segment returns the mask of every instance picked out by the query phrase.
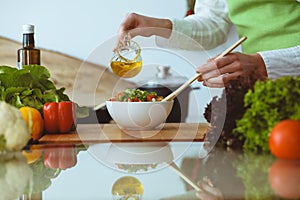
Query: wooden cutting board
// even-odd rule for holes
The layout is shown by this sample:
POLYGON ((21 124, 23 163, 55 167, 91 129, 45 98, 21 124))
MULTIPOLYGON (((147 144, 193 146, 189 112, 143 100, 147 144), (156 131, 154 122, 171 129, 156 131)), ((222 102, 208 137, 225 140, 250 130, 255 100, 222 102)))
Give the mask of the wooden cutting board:
POLYGON ((116 124, 78 124, 76 131, 68 133, 54 134, 47 134, 40 138, 40 143, 97 143, 130 142, 169 142, 173 141, 176 142, 199 141, 203 141, 206 133, 210 126, 206 123, 167 123, 163 126, 156 130, 142 131, 133 131, 123 130, 119 129, 116 124))

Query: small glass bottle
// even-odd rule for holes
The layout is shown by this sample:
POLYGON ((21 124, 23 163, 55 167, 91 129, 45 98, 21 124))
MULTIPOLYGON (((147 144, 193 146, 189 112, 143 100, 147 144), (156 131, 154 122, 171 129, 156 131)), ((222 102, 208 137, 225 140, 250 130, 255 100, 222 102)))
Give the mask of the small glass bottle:
POLYGON ((23 25, 23 47, 17 51, 18 67, 18 69, 22 69, 24 65, 27 65, 36 64, 40 65, 40 50, 35 48, 34 35, 34 25, 23 25))
POLYGON ((120 77, 125 78, 131 78, 135 76, 141 71, 142 67, 141 49, 139 45, 139 44, 132 40, 130 38, 128 35, 125 35, 123 39, 123 40, 114 54, 111 60, 111 61, 110 65, 113 72, 120 77))

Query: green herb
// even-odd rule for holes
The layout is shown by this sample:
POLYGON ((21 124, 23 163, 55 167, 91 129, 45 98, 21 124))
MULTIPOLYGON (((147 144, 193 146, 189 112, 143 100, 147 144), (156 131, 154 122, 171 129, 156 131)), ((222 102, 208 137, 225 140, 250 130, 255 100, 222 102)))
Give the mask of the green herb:
POLYGON ((14 106, 19 108, 24 106, 28 106, 33 107, 41 111, 44 103, 49 102, 69 101, 70 99, 64 93, 65 88, 56 89, 55 85, 49 80, 50 76, 49 71, 45 67, 37 65, 29 65, 24 67, 20 70, 7 66, 0 66, 0 100, 8 103, 14 106))
POLYGON ((268 139, 271 131, 275 124, 284 119, 300 119, 300 77, 283 77, 275 80, 257 81, 254 86, 254 89, 249 91, 244 98, 244 102, 247 109, 242 118, 237 121, 237 127, 232 131, 239 139, 244 140, 244 150, 257 152, 261 151, 264 152, 268 152, 268 139))

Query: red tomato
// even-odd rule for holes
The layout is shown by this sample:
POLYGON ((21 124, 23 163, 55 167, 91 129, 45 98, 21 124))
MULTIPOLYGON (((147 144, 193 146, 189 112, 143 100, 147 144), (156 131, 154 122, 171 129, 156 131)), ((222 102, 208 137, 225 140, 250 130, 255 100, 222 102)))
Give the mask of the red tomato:
POLYGON ((288 159, 300 159, 300 122, 299 120, 295 120, 287 119, 289 120, 284 120, 277 123, 272 130, 269 139, 269 148, 272 154, 275 156, 279 158, 288 159))
POLYGON ((150 101, 148 102, 152 101, 153 97, 155 99, 156 98, 156 94, 155 93, 151 93, 146 97, 147 101, 150 101))
POLYGON ((117 97, 120 102, 122 95, 123 97, 123 93, 118 93, 117 97))
POLYGON ((133 99, 134 102, 138 102, 139 100, 137 96, 133 99))
POLYGON ((277 159, 272 165, 269 171, 269 179, 270 185, 274 192, 281 197, 287 199, 295 199, 300 198, 300 192, 299 188, 300 178, 300 161, 296 160, 289 160, 277 159))

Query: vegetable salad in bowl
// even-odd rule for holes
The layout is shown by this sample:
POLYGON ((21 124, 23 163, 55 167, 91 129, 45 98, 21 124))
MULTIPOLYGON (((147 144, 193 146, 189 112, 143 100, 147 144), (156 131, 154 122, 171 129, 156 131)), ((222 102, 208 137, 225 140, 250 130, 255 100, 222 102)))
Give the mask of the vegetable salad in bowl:
POLYGON ((137 89, 127 89, 123 92, 121 92, 115 97, 113 97, 108 100, 112 101, 116 101, 129 102, 153 102, 160 101, 164 98, 162 96, 158 96, 156 92, 148 92, 143 90, 137 89))
POLYGON ((149 92, 138 89, 127 89, 122 92, 118 93, 118 95, 109 99, 106 104, 108 111, 112 118, 117 124, 121 129, 132 130, 150 130, 156 129, 165 122, 172 109, 174 101, 160 101, 164 98, 162 96, 158 96, 155 92, 149 92))

